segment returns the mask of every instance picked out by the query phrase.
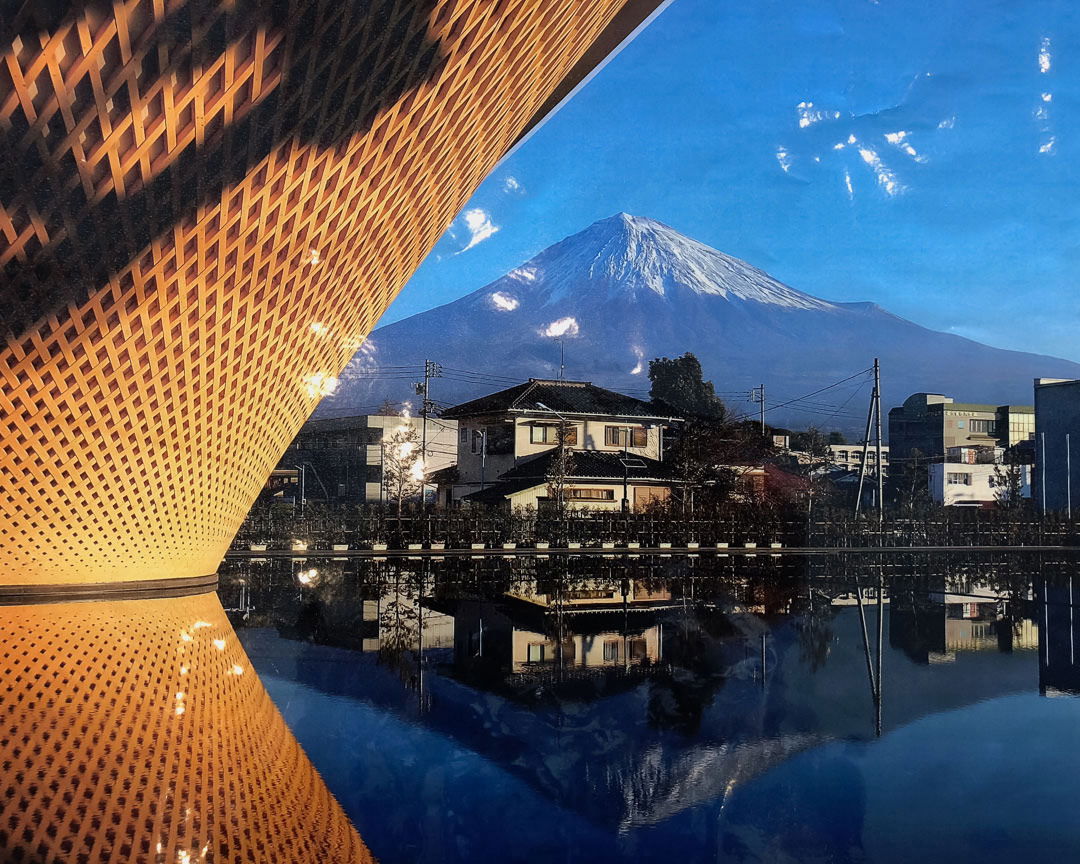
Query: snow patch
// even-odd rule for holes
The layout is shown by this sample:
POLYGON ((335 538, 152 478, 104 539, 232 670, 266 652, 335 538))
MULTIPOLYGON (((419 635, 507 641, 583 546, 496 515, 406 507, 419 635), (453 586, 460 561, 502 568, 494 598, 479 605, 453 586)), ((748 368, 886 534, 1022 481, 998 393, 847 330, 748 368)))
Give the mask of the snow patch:
POLYGON ((556 320, 552 322, 542 331, 542 335, 551 338, 570 337, 579 335, 580 329, 578 322, 574 317, 568 316, 556 320))

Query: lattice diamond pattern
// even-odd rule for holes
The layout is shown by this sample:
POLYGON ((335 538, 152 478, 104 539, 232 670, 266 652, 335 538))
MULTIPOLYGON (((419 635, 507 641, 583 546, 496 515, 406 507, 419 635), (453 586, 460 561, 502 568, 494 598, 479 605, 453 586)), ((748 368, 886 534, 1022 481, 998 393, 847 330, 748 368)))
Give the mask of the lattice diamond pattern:
POLYGON ((296 741, 258 679, 214 594, 193 597, 0 608, 0 777, 0 861, 42 864, 115 864, 173 862, 371 862, 372 857, 296 741))
POLYGON ((0 356, 0 584, 128 580, 211 574, 266 476, 306 417, 419 262, 545 98, 619 8, 624 0, 136 0, 71 0, 71 8, 29 0, 0 30, 0 133, 6 157, 0 180, 0 306, 9 334, 0 356))

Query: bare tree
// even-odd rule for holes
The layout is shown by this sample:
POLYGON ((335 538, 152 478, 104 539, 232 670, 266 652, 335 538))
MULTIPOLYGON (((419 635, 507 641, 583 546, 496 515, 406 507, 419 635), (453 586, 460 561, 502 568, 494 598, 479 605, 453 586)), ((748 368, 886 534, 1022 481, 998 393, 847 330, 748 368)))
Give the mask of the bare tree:
POLYGON ((383 484, 388 500, 396 501, 398 518, 402 515, 403 505, 406 500, 419 494, 424 480, 424 465, 422 456, 420 434, 413 426, 404 424, 395 430, 383 445, 383 484))
POLYGON ((1018 511, 1024 508, 1027 502, 1023 495, 1023 465, 1011 463, 994 465, 993 484, 996 503, 999 509, 1007 511, 1018 511))
POLYGON ((573 440, 573 428, 566 420, 560 420, 557 432, 557 443, 555 452, 546 476, 548 496, 555 501, 557 515, 560 520, 564 518, 566 510, 566 491, 574 469, 574 454, 570 445, 573 440))

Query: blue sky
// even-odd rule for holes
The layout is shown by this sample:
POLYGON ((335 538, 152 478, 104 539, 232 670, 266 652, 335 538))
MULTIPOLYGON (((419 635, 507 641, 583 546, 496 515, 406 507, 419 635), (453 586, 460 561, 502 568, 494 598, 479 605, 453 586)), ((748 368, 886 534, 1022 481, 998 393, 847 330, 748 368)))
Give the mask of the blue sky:
POLYGON ((385 324, 457 298, 493 280, 552 243, 620 210, 654 218, 771 273, 794 287, 831 300, 870 300, 921 324, 993 344, 1080 360, 1076 276, 1080 253, 1078 161, 1080 122, 1080 3, 976 0, 818 0, 736 3, 713 0, 674 0, 643 32, 488 178, 383 318, 385 324))

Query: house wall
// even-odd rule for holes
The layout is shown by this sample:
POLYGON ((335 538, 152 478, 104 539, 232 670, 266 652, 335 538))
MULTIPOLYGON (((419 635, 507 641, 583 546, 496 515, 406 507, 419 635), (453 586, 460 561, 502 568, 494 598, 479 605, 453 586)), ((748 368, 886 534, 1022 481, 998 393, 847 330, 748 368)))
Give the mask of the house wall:
MULTIPOLYGON (((558 446, 553 443, 532 443, 532 428, 540 426, 558 427, 559 420, 546 412, 508 418, 505 414, 459 420, 456 443, 459 480, 454 492, 455 500, 479 489, 482 475, 486 485, 492 485, 500 475, 522 463, 558 446), (479 432, 487 430, 489 447, 485 459, 479 451, 479 432), (509 444, 506 452, 500 452, 500 441, 509 444)), ((582 451, 622 452, 624 447, 606 444, 605 427, 611 426, 646 429, 646 446, 625 448, 633 455, 660 460, 662 447, 662 424, 633 418, 576 418, 570 424, 577 432, 577 443, 572 449, 582 451)))
MULTIPOLYGON (((617 511, 621 509, 623 486, 621 482, 605 482, 587 483, 569 484, 567 488, 600 489, 610 490, 613 495, 612 500, 568 499, 568 506, 593 510, 617 511)), ((541 499, 547 499, 548 493, 546 485, 541 483, 534 487, 517 492, 507 497, 511 507, 526 506, 537 507, 541 499)), ((644 495, 658 495, 664 499, 670 494, 669 487, 630 482, 628 488, 629 506, 633 509, 635 505, 635 490, 640 489, 644 495)))
MULTIPOLYGON (((990 464, 936 463, 928 466, 930 494, 934 502, 946 506, 968 506, 996 503, 996 472, 999 468, 1006 470, 1008 466, 997 466, 990 464), (969 478, 969 483, 948 482, 951 474, 969 478)), ((1030 466, 1018 466, 1021 472, 1021 495, 1026 498, 1031 498, 1031 475, 1030 466)))

